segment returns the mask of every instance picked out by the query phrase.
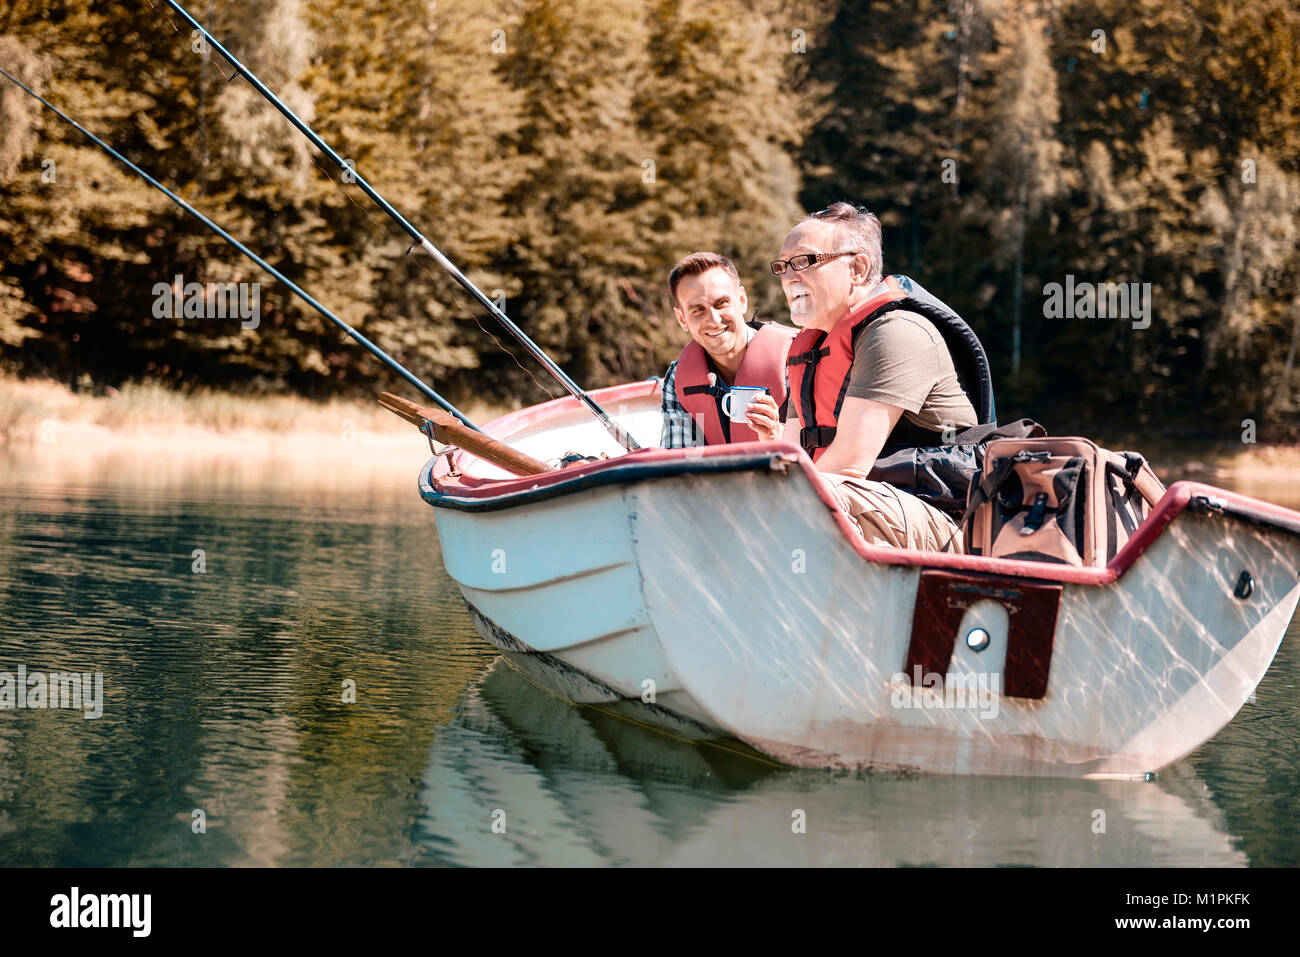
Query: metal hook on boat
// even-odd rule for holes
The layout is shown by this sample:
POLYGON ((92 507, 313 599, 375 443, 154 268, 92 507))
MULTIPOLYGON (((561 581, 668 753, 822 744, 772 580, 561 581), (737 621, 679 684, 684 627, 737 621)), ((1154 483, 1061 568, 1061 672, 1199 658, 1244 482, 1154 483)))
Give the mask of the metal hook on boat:
POLYGON ((445 456, 447 467, 447 476, 452 477, 460 475, 454 460, 454 454, 460 451, 459 447, 452 445, 447 445, 439 449, 435 441, 434 424, 426 418, 418 430, 427 437, 431 452, 434 457, 445 456))
POLYGON ((1225 510, 1225 502, 1217 496, 1198 495, 1192 497, 1189 503, 1193 511, 1208 512, 1219 514, 1223 514, 1225 510))

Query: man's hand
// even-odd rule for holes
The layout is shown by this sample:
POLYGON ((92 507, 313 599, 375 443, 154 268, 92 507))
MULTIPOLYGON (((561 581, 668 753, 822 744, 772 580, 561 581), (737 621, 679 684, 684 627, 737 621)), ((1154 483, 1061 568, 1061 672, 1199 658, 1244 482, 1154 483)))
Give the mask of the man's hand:
POLYGON ((782 427, 779 418, 779 409, 773 397, 765 394, 756 397, 751 401, 746 410, 746 419, 749 426, 758 436, 761 441, 773 441, 781 439, 782 427))

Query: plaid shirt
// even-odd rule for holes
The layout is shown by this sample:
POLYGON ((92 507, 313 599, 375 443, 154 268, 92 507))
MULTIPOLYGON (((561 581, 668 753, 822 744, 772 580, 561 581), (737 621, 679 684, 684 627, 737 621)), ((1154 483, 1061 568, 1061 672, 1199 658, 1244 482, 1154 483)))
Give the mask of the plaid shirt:
POLYGON ((661 446, 665 448, 682 448, 694 446, 702 446, 706 444, 703 429, 699 427, 677 398, 675 387, 676 359, 669 366, 663 379, 661 408, 662 416, 661 446))

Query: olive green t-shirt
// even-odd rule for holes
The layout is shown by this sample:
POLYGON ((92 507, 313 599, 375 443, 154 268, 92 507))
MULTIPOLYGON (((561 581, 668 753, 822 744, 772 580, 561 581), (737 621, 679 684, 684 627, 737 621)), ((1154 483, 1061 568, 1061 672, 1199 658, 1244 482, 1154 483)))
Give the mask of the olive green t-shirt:
POLYGON ((933 431, 941 431, 950 427, 963 428, 978 424, 976 412, 958 380, 950 352, 941 334, 933 324, 917 313, 901 310, 888 313, 856 332, 854 344, 854 360, 846 396, 869 399, 902 408, 906 418, 914 424, 933 431))

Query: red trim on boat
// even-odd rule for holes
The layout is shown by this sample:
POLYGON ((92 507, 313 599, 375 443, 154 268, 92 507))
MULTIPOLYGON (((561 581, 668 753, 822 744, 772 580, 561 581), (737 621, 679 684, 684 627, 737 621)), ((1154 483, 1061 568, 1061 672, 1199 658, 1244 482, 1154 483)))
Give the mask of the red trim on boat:
MULTIPOLYGON (((799 464, 848 541, 865 560, 882 564, 925 567, 1076 584, 1104 585, 1117 580, 1193 500, 1199 500, 1210 511, 1222 511, 1234 518, 1264 520, 1300 534, 1300 512, 1198 482, 1180 481, 1171 486, 1130 540, 1104 568, 1085 568, 1028 561, 899 549, 867 544, 857 524, 838 508, 829 486, 813 462, 797 445, 786 442, 752 442, 682 449, 644 448, 632 453, 535 476, 490 479, 461 474, 450 476, 446 455, 437 457, 427 472, 429 484, 438 495, 468 503, 493 501, 507 508, 509 497, 574 482, 601 472, 634 468, 643 481, 647 467, 679 465, 691 459, 712 464, 757 457, 799 464)), ((489 434, 504 439, 542 420, 584 410, 577 400, 569 396, 507 414, 484 427, 489 434)), ((602 404, 642 397, 659 390, 658 380, 648 380, 591 391, 592 398, 602 404)))

